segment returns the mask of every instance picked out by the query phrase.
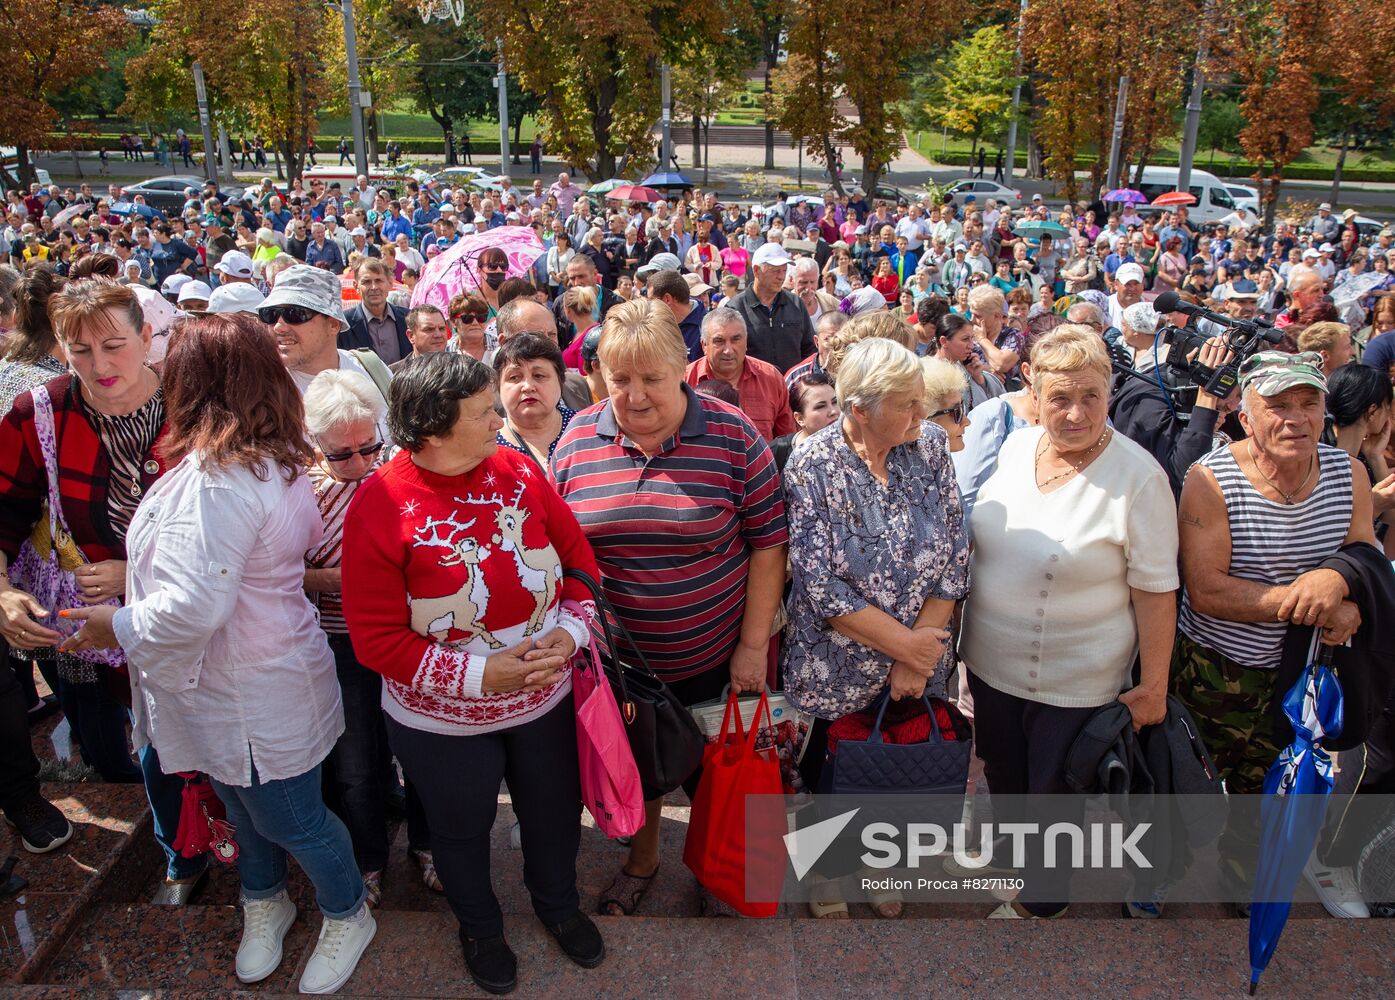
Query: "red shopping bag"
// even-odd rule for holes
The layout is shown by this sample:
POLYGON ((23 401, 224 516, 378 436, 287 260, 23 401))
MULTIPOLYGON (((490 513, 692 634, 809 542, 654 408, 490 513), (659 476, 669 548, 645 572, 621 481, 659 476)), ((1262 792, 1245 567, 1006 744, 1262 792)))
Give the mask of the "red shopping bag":
POLYGON ((593 639, 590 644, 590 662, 584 654, 574 659, 572 672, 580 778, 583 802, 601 831, 608 837, 625 837, 637 833, 645 823, 645 809, 641 781, 618 704, 610 684, 605 678, 593 639))
POLYGON ((786 863, 782 838, 788 829, 783 807, 780 767, 775 748, 757 749, 757 739, 762 726, 773 726, 767 698, 763 693, 749 732, 743 733, 738 701, 734 694, 729 697, 720 737, 705 748, 702 775, 691 810, 683 859, 702 885, 716 897, 748 917, 775 916, 786 863))

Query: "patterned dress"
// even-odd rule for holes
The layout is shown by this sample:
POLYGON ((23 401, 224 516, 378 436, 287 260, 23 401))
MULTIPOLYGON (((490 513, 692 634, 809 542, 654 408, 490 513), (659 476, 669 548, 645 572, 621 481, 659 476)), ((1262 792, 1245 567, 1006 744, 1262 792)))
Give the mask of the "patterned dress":
MULTIPOLYGON (((928 599, 960 600, 969 592, 969 537, 944 430, 926 420, 918 440, 893 448, 887 458, 888 482, 884 487, 849 445, 838 422, 817 433, 791 461, 784 475, 790 523, 790 552, 793 582, 782 658, 786 692, 798 707, 828 720, 865 708, 886 684, 892 658, 836 631, 828 620, 873 606, 911 627, 928 599)), ((927 687, 928 695, 943 698, 945 680, 955 663, 951 641, 927 687)))

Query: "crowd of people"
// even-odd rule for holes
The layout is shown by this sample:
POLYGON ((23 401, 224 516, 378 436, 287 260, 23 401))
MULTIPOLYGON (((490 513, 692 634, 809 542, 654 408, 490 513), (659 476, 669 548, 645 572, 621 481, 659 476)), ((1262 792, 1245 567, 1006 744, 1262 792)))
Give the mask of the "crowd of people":
MULTIPOLYGON (((1117 700, 1138 730, 1164 721, 1170 692, 1189 709, 1231 793, 1256 793, 1286 739, 1273 717, 1292 637, 1367 651, 1389 648, 1395 547, 1392 433, 1395 333, 1391 230, 1367 239, 1324 206, 1304 224, 1192 226, 1185 211, 1123 206, 870 201, 860 192, 754 205, 691 189, 652 204, 593 198, 565 175, 492 194, 408 180, 400 189, 270 181, 226 201, 212 182, 167 219, 111 214, 120 187, 7 191, 0 285, 0 626, 10 666, 0 671, 1 805, 31 852, 61 848, 74 829, 41 795, 25 719, 41 707, 33 670, 55 691, 85 761, 102 780, 144 783, 168 868, 156 902, 184 906, 207 882, 207 860, 175 849, 186 775, 206 775, 235 829, 244 921, 235 974, 249 984, 272 975, 297 909, 286 893, 288 854, 312 880, 324 920, 300 989, 333 993, 372 943, 388 854, 388 808, 402 808, 418 873, 457 916, 466 968, 483 990, 512 990, 518 966, 491 883, 491 832, 506 781, 534 912, 572 961, 597 967, 606 948, 576 889, 582 806, 570 671, 598 631, 594 577, 640 657, 682 706, 778 687, 811 722, 798 778, 820 789, 832 725, 888 694, 901 705, 931 695, 969 726, 992 794, 1066 792, 1066 755, 1087 718, 1117 700), (494 247, 470 259, 474 280, 444 308, 411 302, 427 261, 469 234, 531 226, 544 251, 525 268, 494 247), (1197 341, 1185 363, 1236 367, 1232 393, 1165 358, 1188 323, 1197 341), (1255 349, 1239 349, 1230 331, 1258 319, 1276 331, 1255 349)), ((597 908, 612 917, 638 912, 659 874, 662 799, 654 798, 597 908)), ((1389 900, 1363 900, 1345 857, 1312 858, 1306 873, 1332 913, 1391 915, 1389 900)), ((1391 705, 1368 734, 1359 792, 1395 790, 1391 705)), ((1220 880, 1242 899, 1257 832, 1235 819, 1222 838, 1220 880)), ((1052 918, 1068 907, 1069 873, 1053 873, 1051 902, 1003 902, 994 918, 1052 918)), ((1161 916, 1165 882, 1124 905, 1128 917, 1161 916)), ((849 915, 831 880, 810 908, 821 918, 849 915)), ((872 898, 879 916, 898 917, 903 900, 892 891, 872 898)))

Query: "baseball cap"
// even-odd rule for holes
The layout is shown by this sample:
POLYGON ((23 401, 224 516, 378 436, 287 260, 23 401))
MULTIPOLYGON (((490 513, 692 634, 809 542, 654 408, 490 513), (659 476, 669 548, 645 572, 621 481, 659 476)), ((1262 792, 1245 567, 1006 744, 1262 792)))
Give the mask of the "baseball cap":
POLYGON ((1335 252, 1335 246, 1329 242, 1325 242, 1318 248, 1321 253, 1328 253, 1335 252))
POLYGON ((689 273, 682 276, 689 286, 689 291, 691 295, 698 296, 709 293, 713 290, 711 286, 702 281, 700 276, 694 273, 689 273))
POLYGON ((250 257, 242 251, 230 250, 223 255, 215 266, 214 270, 232 277, 245 278, 251 278, 253 273, 252 262, 250 257))
POLYGON ((1258 299, 1259 291, 1257 284, 1249 279, 1240 279, 1231 283, 1229 291, 1226 297, 1230 299, 1258 299))
POLYGON ((699 217, 699 221, 710 222, 716 222, 717 218, 713 213, 705 212, 699 217))
POLYGON ((255 315, 258 309, 265 302, 265 297, 256 286, 249 283, 238 282, 222 285, 214 289, 208 300, 208 313, 219 314, 245 312, 255 315))
POLYGON ((160 289, 161 293, 167 296, 177 296, 184 285, 192 281, 192 277, 186 274, 171 274, 162 283, 160 289))
POLYGON ((1040 193, 1034 193, 1031 200, 1034 202, 1039 202, 1043 200, 1040 193))
POLYGON ((207 283, 197 280, 191 280, 183 284, 177 295, 177 303, 182 306, 186 301, 195 300, 208 301, 213 291, 207 283))
POLYGON ((368 234, 366 230, 360 226, 351 230, 350 235, 352 237, 362 236, 366 238, 368 234))
POLYGON ((1315 259, 1320 257, 1320 252, 1316 249, 1310 247, 1302 252, 1302 259, 1315 259))
POLYGON ((341 297, 341 287, 339 279, 329 271, 306 264, 296 264, 288 268, 277 276, 273 289, 262 304, 261 309, 284 305, 297 305, 338 320, 341 333, 350 329, 344 315, 341 297))
POLYGON ((1269 397, 1299 386, 1311 386, 1326 394, 1328 387, 1322 371, 1322 356, 1316 352, 1304 352, 1293 354, 1281 351, 1265 351, 1254 354, 1240 366, 1240 386, 1242 391, 1253 389, 1263 396, 1269 397))
POLYGON ((780 244, 767 242, 760 247, 755 253, 752 260, 754 266, 783 266, 791 263, 792 259, 780 244))

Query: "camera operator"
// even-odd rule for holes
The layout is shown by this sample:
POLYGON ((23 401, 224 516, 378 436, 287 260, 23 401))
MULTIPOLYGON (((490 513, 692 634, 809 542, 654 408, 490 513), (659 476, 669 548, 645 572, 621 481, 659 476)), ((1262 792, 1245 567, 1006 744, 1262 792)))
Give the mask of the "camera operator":
MULTIPOLYGON (((1140 378, 1133 375, 1119 375, 1108 411, 1114 428, 1150 452, 1166 472, 1175 496, 1179 496, 1188 468, 1211 450, 1222 404, 1220 399, 1198 388, 1195 403, 1190 414, 1181 411, 1157 380, 1169 383, 1162 365, 1140 378)), ((1157 342, 1161 316, 1149 303, 1135 303, 1123 312, 1122 341, 1135 352, 1163 353, 1165 345, 1157 342)), ((1223 339, 1212 338, 1202 347, 1196 360, 1212 368, 1223 365, 1227 353, 1223 339)))

